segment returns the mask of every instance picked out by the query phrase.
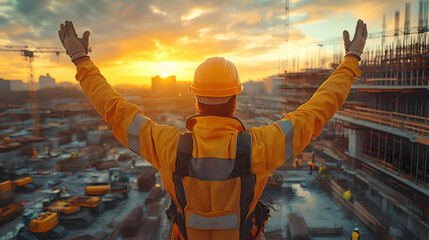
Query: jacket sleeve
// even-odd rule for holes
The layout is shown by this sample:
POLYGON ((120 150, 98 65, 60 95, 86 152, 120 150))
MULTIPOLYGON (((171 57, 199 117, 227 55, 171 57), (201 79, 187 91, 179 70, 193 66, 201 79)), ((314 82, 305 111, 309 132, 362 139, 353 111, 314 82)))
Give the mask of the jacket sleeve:
POLYGON ((170 148, 174 149, 180 134, 176 128, 170 126, 160 125, 155 123, 143 114, 142 110, 136 105, 128 102, 119 94, 115 91, 102 75, 94 63, 89 59, 78 64, 76 78, 79 82, 86 96, 97 111, 110 126, 112 126, 113 134, 123 145, 144 158, 158 169, 164 164, 159 160, 163 158, 164 151, 170 148))
POLYGON ((358 68, 358 61, 355 57, 348 56, 343 61, 325 82, 321 85, 308 102, 300 106, 296 111, 288 113, 285 118, 269 126, 260 127, 251 129, 253 143, 252 164, 253 171, 273 171, 287 161, 297 156, 309 143, 312 137, 319 136, 323 127, 345 101, 347 97, 355 77, 359 76, 361 72, 358 68))

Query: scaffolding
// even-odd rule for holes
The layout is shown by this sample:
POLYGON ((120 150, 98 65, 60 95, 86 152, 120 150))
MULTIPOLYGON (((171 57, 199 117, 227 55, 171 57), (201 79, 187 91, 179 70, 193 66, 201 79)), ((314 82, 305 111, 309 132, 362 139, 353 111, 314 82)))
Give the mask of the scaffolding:
POLYGON ((412 39, 410 44, 405 44, 405 37, 404 40, 404 44, 398 45, 392 45, 388 46, 384 49, 378 49, 366 51, 362 57, 360 68, 365 74, 358 78, 356 82, 358 84, 385 86, 429 86, 429 46, 427 36, 423 38, 418 38, 412 39))

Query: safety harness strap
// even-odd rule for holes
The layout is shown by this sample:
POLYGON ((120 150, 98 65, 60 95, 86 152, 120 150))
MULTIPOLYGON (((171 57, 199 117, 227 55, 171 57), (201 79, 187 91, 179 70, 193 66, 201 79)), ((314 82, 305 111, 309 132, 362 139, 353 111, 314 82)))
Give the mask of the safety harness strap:
POLYGON ((236 177, 240 177, 241 185, 240 208, 241 218, 240 231, 240 239, 247 239, 249 234, 252 223, 251 219, 253 212, 247 219, 246 217, 249 211, 250 205, 254 197, 254 189, 256 181, 256 176, 251 174, 251 165, 252 141, 251 136, 249 132, 238 132, 235 165, 230 177, 232 178, 236 177))
POLYGON ((184 177, 189 175, 189 163, 192 157, 193 143, 192 133, 186 133, 180 136, 179 141, 176 159, 175 172, 173 173, 173 177, 175 185, 176 196, 182 210, 181 214, 178 210, 174 221, 178 226, 180 232, 183 238, 187 239, 186 225, 186 221, 183 212, 187 204, 186 195, 185 197, 185 192, 182 180, 184 177))

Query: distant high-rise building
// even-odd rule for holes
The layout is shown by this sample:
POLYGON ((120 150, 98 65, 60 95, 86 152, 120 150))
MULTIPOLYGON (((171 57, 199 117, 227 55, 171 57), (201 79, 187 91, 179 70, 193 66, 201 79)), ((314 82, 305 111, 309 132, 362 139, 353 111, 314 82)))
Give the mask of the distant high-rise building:
POLYGON ((10 87, 12 91, 24 91, 28 90, 28 84, 23 82, 22 80, 10 80, 10 87))
POLYGON ((56 86, 64 88, 77 88, 80 86, 71 82, 60 82, 56 84, 56 86))
POLYGON ((284 76, 278 75, 273 75, 266 78, 264 78, 264 84, 268 92, 269 93, 275 96, 282 96, 282 88, 283 80, 284 76))
POLYGON ((152 77, 151 82, 152 86, 151 87, 152 93, 157 96, 176 96, 177 94, 176 80, 176 76, 174 75, 169 76, 165 78, 163 78, 158 75, 154 77, 152 77))
POLYGON ((10 91, 11 89, 10 82, 11 81, 7 80, 0 78, 0 91, 10 91))
POLYGON ((252 81, 253 80, 243 83, 243 92, 249 95, 258 96, 267 94, 267 89, 264 85, 264 82, 262 81, 252 81))
POLYGON ((39 89, 47 88, 51 88, 56 86, 55 78, 52 78, 48 72, 46 76, 41 75, 39 78, 39 89))

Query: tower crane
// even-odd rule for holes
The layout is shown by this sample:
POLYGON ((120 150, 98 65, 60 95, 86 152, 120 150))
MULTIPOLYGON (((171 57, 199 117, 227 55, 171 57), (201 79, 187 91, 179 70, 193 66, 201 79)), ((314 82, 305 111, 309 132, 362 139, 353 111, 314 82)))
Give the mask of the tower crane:
POLYGON ((284 55, 285 58, 284 65, 282 70, 285 71, 290 71, 288 70, 288 66, 289 44, 289 0, 285 0, 285 51, 284 55))
POLYGON ((27 46, 14 46, 0 45, 0 51, 9 52, 19 52, 25 58, 27 70, 28 93, 29 97, 29 102, 31 106, 31 111, 33 122, 33 136, 38 137, 40 136, 39 121, 37 101, 37 90, 36 83, 34 77, 34 53, 55 53, 58 57, 60 53, 65 53, 62 48, 56 47, 41 47, 31 48, 27 46))

